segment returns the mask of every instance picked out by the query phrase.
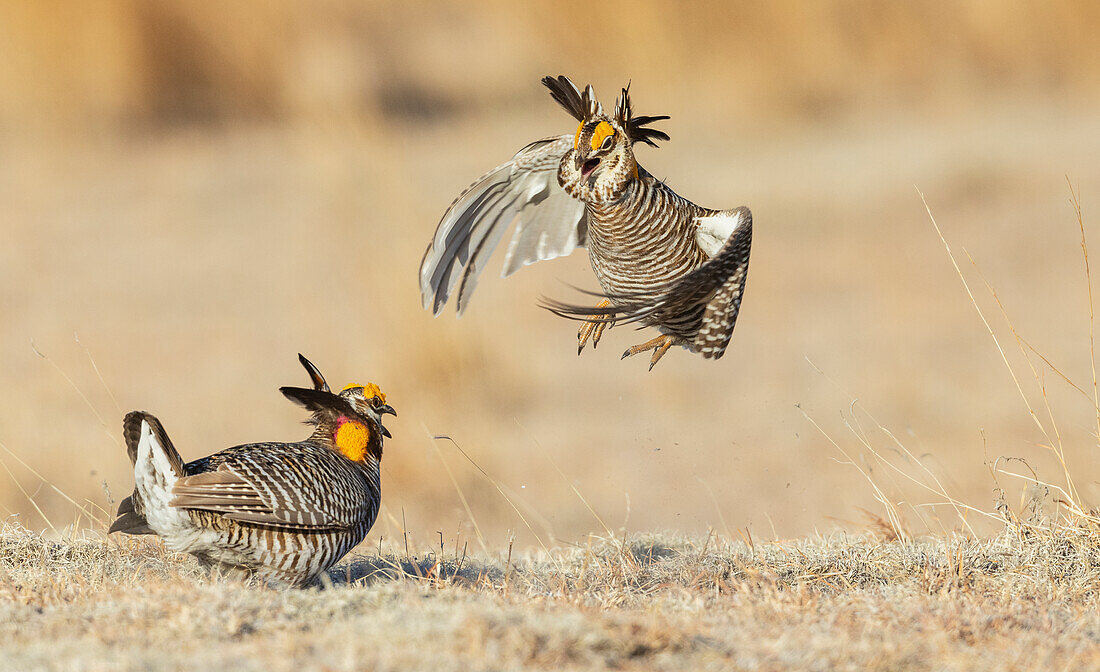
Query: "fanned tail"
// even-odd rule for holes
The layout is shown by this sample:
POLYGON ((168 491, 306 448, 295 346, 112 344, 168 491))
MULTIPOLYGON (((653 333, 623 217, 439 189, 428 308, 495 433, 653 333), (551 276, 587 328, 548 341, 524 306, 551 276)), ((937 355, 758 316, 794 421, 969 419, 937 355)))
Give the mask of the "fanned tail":
MULTIPOLYGON (((173 480, 185 474, 183 462, 157 418, 143 411, 135 411, 125 415, 123 433, 127 449, 127 453, 137 472, 140 468, 160 472, 160 478, 173 480), (139 466, 138 462, 143 454, 140 447, 143 436, 143 426, 148 435, 147 463, 139 466)), ((139 489, 135 486, 134 492, 120 502, 116 518, 107 533, 121 532, 127 534, 157 534, 149 525, 145 515, 145 503, 139 489)))

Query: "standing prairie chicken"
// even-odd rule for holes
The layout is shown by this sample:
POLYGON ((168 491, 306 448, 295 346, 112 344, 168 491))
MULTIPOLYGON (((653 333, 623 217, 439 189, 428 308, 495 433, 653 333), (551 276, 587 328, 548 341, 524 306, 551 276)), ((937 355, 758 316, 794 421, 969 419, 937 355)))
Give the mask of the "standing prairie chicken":
POLYGON ((745 206, 730 210, 709 210, 686 200, 638 165, 632 147, 640 141, 656 147, 656 140, 669 140, 668 135, 647 126, 668 116, 633 116, 628 89, 623 89, 612 115, 606 114, 589 84, 582 93, 566 76, 542 78, 554 99, 580 123, 575 133, 546 138, 524 147, 509 161, 488 173, 462 193, 445 213, 421 262, 420 281, 424 307, 438 315, 457 285, 457 311, 461 316, 489 257, 513 221, 516 225, 504 260, 503 277, 524 265, 569 254, 577 247, 587 247, 591 265, 602 288, 603 300, 593 308, 547 301, 546 307, 561 316, 584 321, 578 335, 578 354, 590 338, 595 348, 605 328, 617 322, 656 327, 662 334, 625 352, 625 357, 652 350, 650 370, 673 345, 681 345, 708 358, 721 358, 731 337, 745 287, 751 242, 751 213, 745 206))
POLYGON ((382 414, 396 414, 376 385, 350 385, 337 394, 332 393, 319 370, 303 356, 298 357, 312 378, 313 388, 280 387, 284 396, 312 411, 313 434, 303 441, 292 443, 265 442, 237 446, 185 464, 158 420, 148 412, 129 412, 124 421, 124 434, 130 459, 134 465, 135 491, 122 502, 110 532, 160 535, 169 549, 193 554, 206 566, 285 584, 304 585, 334 564, 365 537, 378 515, 381 495, 379 470, 383 438, 391 436, 381 422, 382 414))

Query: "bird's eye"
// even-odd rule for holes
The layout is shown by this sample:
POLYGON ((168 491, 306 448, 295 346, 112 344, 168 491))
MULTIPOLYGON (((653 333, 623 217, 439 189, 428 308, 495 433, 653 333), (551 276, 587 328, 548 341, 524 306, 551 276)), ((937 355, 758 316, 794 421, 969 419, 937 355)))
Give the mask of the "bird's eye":
POLYGON ((600 147, 600 151, 608 151, 612 147, 613 141, 613 136, 607 136, 603 141, 600 147))

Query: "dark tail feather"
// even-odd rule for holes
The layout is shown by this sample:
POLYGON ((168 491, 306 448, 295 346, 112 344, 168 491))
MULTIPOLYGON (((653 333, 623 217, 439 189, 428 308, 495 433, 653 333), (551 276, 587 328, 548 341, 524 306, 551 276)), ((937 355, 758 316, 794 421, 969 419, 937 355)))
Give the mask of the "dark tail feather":
POLYGON ((132 411, 124 417, 124 437, 127 448, 127 452, 132 464, 136 463, 138 443, 141 437, 141 428, 143 420, 148 424, 157 442, 164 450, 176 474, 181 476, 185 474, 184 463, 158 419, 150 413, 143 411, 132 411))
MULTIPOLYGON (((137 492, 121 501, 117 512, 118 516, 109 529, 107 534, 118 532, 134 535, 149 534, 157 534, 149 526, 143 515, 136 510, 135 501, 137 492)), ((137 499, 138 505, 140 505, 140 499, 137 499)))
MULTIPOLYGON (((545 297, 540 297, 538 305, 554 314, 564 318, 579 321, 626 324, 642 322, 653 315, 658 308, 650 302, 643 301, 633 297, 617 296, 614 303, 608 306, 600 307, 566 303, 545 297)), ((603 294, 588 292, 584 293, 603 298, 612 298, 603 294)))

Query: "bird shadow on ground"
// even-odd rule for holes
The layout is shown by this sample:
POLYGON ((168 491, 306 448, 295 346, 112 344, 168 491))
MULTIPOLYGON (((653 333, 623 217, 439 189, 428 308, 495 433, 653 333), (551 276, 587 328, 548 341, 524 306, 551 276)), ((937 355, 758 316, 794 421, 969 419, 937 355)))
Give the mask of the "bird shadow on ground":
POLYGON ((504 580, 505 573, 503 569, 465 560, 442 560, 430 555, 422 558, 400 558, 393 556, 359 556, 344 564, 333 567, 314 581, 313 586, 325 588, 341 585, 370 585, 407 580, 428 581, 475 586, 487 583, 497 583, 504 580))
MULTIPOLYGON (((319 576, 310 586, 324 588, 343 585, 371 585, 410 580, 431 582, 437 584, 457 584, 472 587, 505 584, 507 579, 504 566, 475 561, 466 558, 442 560, 433 553, 423 557, 377 556, 357 556, 319 576)), ((637 567, 648 567, 675 560, 683 555, 683 549, 660 543, 638 543, 621 547, 596 551, 592 557, 605 561, 612 557, 628 557, 637 567)), ((532 568, 521 562, 512 565, 510 573, 513 578, 525 577, 532 568)))
POLYGON ((661 561, 674 559, 682 555, 684 550, 675 548, 671 546, 660 543, 637 543, 630 546, 629 551, 634 560, 641 563, 650 564, 661 561))

